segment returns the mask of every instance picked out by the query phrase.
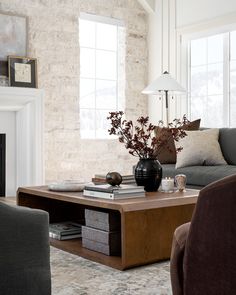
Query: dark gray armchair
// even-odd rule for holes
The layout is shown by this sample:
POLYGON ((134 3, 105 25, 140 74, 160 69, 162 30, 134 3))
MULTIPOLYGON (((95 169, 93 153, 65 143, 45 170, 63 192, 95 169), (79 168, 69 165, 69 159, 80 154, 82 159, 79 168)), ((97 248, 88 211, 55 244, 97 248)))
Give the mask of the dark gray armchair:
POLYGON ((31 209, 23 207, 11 206, 0 202, 0 294, 7 295, 51 295, 50 255, 48 226, 49 218, 47 213, 41 210, 31 209))

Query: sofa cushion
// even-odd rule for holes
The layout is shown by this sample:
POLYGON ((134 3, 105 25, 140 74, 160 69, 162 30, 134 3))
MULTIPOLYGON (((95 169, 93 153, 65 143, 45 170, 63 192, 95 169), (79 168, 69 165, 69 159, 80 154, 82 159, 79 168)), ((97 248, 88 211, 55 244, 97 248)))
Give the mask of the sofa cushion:
POLYGON ((236 174, 236 166, 232 165, 210 166, 194 166, 186 167, 175 169, 175 164, 164 164, 162 165, 163 169, 163 177, 173 177, 178 174, 185 174, 187 177, 187 184, 189 185, 200 186, 205 186, 212 182, 220 179, 226 176, 236 174))
POLYGON ((219 129, 210 129, 202 131, 186 131, 187 136, 181 139, 177 142, 175 142, 176 148, 182 147, 184 149, 177 154, 176 168, 184 167, 188 166, 197 165, 223 165, 227 164, 223 157, 218 139, 219 137, 219 129))
MULTIPOLYGON (((174 140, 172 136, 172 134, 169 128, 163 127, 156 127, 155 132, 155 136, 158 137, 162 137, 162 136, 166 139, 170 138, 169 139, 165 147, 163 147, 158 156, 158 158, 159 162, 163 164, 166 163, 176 163, 176 150, 174 140)), ((200 119, 193 121, 183 127, 184 130, 198 130, 200 126, 200 123, 201 119, 200 119)))
POLYGON ((219 141, 223 155, 228 164, 232 165, 236 165, 236 128, 221 128, 220 131, 219 137, 219 141))

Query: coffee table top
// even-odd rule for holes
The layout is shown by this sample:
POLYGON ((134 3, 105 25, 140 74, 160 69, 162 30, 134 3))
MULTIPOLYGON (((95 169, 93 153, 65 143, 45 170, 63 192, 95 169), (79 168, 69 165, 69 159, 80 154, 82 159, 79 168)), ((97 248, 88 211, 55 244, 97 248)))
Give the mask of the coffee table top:
POLYGON ((193 189, 188 189, 184 192, 174 191, 173 193, 155 192, 148 192, 145 197, 132 198, 117 200, 111 200, 100 198, 88 197, 83 196, 83 192, 60 192, 50 191, 47 186, 35 186, 33 187, 22 187, 18 188, 17 199, 21 193, 39 196, 43 198, 55 199, 67 202, 76 203, 89 206, 93 206, 121 211, 133 211, 150 209, 154 208, 158 208, 178 206, 190 204, 196 204, 199 193, 199 190, 193 189))

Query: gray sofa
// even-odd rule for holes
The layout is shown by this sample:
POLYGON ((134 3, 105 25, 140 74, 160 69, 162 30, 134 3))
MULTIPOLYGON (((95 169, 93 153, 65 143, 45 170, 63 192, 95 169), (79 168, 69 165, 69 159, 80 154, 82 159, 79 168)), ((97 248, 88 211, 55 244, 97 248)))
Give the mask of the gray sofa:
POLYGON ((226 176, 236 174, 236 128, 221 128, 219 134, 219 141, 222 152, 225 159, 228 165, 213 166, 192 166, 175 169, 175 164, 162 164, 163 170, 163 177, 173 177, 178 174, 185 174, 187 177, 187 187, 197 188, 201 189, 203 187, 214 181, 218 180, 226 176))
POLYGON ((51 295, 51 282, 49 246, 49 217, 47 212, 40 210, 22 207, 12 206, 2 203, 0 203, 0 281, 0 294, 5 295, 51 295))

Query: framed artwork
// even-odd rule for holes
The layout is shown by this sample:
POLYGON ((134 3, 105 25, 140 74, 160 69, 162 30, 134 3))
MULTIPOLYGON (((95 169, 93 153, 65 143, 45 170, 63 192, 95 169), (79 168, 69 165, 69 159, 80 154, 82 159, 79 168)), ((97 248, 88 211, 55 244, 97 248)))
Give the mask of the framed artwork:
POLYGON ((20 87, 24 87, 37 88, 37 59, 35 58, 24 57, 14 56, 8 56, 8 62, 9 82, 10 86, 20 87))
POLYGON ((0 50, 0 60, 8 61, 7 60, 7 56, 9 55, 26 56, 27 54, 27 19, 25 16, 21 16, 9 15, 0 13, 0 45, 1 43, 0 50))

